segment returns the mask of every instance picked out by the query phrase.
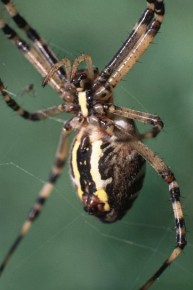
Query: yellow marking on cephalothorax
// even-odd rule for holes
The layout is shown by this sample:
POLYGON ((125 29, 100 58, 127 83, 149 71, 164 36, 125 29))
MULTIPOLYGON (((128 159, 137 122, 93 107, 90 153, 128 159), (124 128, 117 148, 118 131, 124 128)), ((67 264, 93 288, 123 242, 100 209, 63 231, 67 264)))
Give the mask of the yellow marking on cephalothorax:
POLYGON ((107 194, 104 189, 99 189, 98 191, 94 192, 94 195, 97 196, 100 200, 101 201, 104 203, 104 209, 105 211, 109 211, 110 209, 109 203, 108 202, 108 198, 107 194))
POLYGON ((99 170, 99 162, 103 154, 101 147, 102 143, 101 139, 92 143, 92 152, 90 162, 91 169, 90 172, 93 180, 95 184, 97 191, 93 194, 95 195, 105 204, 104 208, 106 211, 110 210, 110 207, 108 203, 108 196, 105 190, 105 189, 107 185, 108 184, 112 182, 112 178, 109 178, 105 180, 102 179, 99 170))
POLYGON ((80 199, 82 199, 83 191, 82 193, 80 182, 80 174, 78 169, 77 160, 77 151, 80 145, 80 142, 76 140, 73 147, 72 152, 72 167, 74 175, 74 176, 73 180, 77 188, 77 192, 80 199))
POLYGON ((88 111, 87 104, 86 95, 85 91, 81 91, 79 92, 78 93, 78 100, 81 110, 83 117, 87 117, 88 115, 88 111))

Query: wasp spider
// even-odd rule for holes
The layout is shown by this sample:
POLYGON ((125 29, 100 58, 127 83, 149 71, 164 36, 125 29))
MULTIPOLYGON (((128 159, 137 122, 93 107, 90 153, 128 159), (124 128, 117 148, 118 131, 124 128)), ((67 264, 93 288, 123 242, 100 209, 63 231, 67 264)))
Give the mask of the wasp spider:
POLYGON ((31 42, 31 46, 27 43, 6 23, 0 18, 0 28, 7 38, 15 45, 40 73, 44 77, 43 86, 49 83, 59 94, 62 101, 60 105, 32 113, 25 110, 10 97, 1 80, 0 87, 3 98, 7 105, 19 115, 25 119, 33 121, 43 120, 62 112, 69 112, 75 115, 65 123, 62 130, 54 164, 47 182, 43 186, 35 203, 29 213, 15 241, 6 255, 0 267, 1 274, 9 259, 41 211, 62 171, 67 155, 66 142, 69 134, 76 129, 77 133, 74 139, 70 155, 71 177, 84 208, 88 213, 97 217, 103 222, 110 223, 122 218, 127 211, 133 204, 142 186, 145 173, 145 162, 147 161, 169 186, 169 193, 172 204, 176 227, 176 237, 177 243, 175 248, 169 257, 141 289, 148 289, 151 285, 174 260, 179 256, 186 244, 185 225, 180 200, 180 190, 174 175, 163 161, 141 141, 145 138, 153 138, 159 133, 163 126, 161 119, 157 116, 142 112, 116 106, 113 102, 113 90, 134 65, 148 47, 160 28, 164 14, 164 4, 162 0, 148 0, 146 9, 132 31, 116 54, 101 73, 93 66, 91 57, 86 54, 82 54, 71 63, 69 59, 65 58, 59 61, 41 37, 18 12, 10 0, 1 0, 10 15, 18 27, 25 32, 31 42), (144 134, 137 133, 134 120, 152 125, 152 129, 144 134), (85 62, 85 69, 79 69, 79 64, 85 62))

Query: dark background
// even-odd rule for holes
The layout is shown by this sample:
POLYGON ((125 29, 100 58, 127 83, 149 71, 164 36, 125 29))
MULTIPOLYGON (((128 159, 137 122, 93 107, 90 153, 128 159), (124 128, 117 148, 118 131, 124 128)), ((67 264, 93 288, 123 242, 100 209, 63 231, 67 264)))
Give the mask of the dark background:
MULTIPOLYGON (((175 233, 173 217, 167 186, 148 165, 147 174, 143 190, 134 207, 123 220, 112 225, 106 225, 85 214, 71 184, 67 166, 43 213, 10 262, 2 278, 0 289, 5 290, 37 289, 35 290, 70 289, 91 290, 138 289, 162 263, 172 250, 175 244, 175 233)), ((115 102, 120 105, 143 111, 159 114, 166 124, 164 130, 156 139, 146 142, 173 170, 181 186, 183 206, 188 230, 188 246, 180 257, 164 274, 151 289, 171 289, 193 289, 193 235, 192 231, 193 205, 192 189, 193 185, 192 171, 193 161, 193 136, 192 132, 193 120, 193 35, 192 0, 178 1, 166 1, 166 17, 161 31, 147 52, 115 91, 115 102)), ((91 55, 95 65, 102 69, 107 63, 119 47, 144 9, 145 1, 124 0, 118 1, 63 0, 31 1, 17 0, 16 3, 19 10, 50 44, 60 59, 65 56, 73 60, 80 53, 85 52, 91 55)), ((17 233, 28 211, 35 199, 50 170, 62 125, 59 120, 50 120, 34 124, 21 119, 0 100, 0 246, 0 258, 4 255, 17 233)), ((17 50, 0 32, 0 76, 11 93, 15 94, 18 102, 31 111, 57 104, 61 101, 51 88, 41 89, 41 78, 17 50), (21 96, 25 87, 32 83, 35 87, 35 94, 28 93, 21 96)), ((1 15, 12 24, 1 5, 1 15)), ((149 127, 139 126, 143 131, 149 127)), ((59 117, 66 120, 68 115, 59 117)))

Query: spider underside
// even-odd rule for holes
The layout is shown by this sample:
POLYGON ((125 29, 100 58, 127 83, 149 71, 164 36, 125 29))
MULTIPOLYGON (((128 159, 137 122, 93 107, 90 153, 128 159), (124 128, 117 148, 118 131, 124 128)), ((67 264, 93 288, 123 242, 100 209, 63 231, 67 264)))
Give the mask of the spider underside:
POLYGON ((146 9, 122 46, 102 72, 93 67, 91 57, 86 54, 82 54, 71 63, 69 59, 65 58, 59 61, 46 43, 18 12, 10 0, 1 0, 10 15, 20 29, 24 31, 31 42, 31 46, 25 41, 6 23, 0 18, 0 28, 7 38, 13 43, 44 78, 43 86, 49 83, 59 94, 62 101, 60 105, 32 113, 25 110, 12 99, 5 88, 2 81, 0 81, 0 90, 7 105, 23 118, 32 121, 40 121, 63 112, 70 112, 75 116, 65 122, 61 132, 59 144, 56 152, 55 161, 48 180, 43 186, 20 231, 19 235, 6 255, 0 267, 0 273, 2 273, 9 259, 23 238, 28 232, 32 224, 41 211, 63 169, 67 155, 67 148, 66 144, 68 136, 73 130, 77 131, 71 150, 70 158, 71 178, 85 210, 89 213, 97 217, 104 222, 113 222, 121 218, 132 205, 142 187, 145 174, 145 166, 146 160, 169 186, 169 193, 171 199, 176 228, 176 246, 172 253, 150 279, 139 289, 148 289, 152 284, 173 261, 179 256, 186 244, 186 231, 180 199, 180 190, 174 175, 163 161, 150 149, 142 143, 142 139, 155 137, 162 129, 163 123, 159 117, 150 114, 116 106, 113 102, 113 90, 134 65, 148 47, 159 30, 163 20, 164 12, 164 4, 162 0, 148 0, 146 9), (137 121, 152 125, 152 130, 140 134, 136 129, 134 121, 137 121), (86 69, 78 69, 81 62, 85 63, 86 69))

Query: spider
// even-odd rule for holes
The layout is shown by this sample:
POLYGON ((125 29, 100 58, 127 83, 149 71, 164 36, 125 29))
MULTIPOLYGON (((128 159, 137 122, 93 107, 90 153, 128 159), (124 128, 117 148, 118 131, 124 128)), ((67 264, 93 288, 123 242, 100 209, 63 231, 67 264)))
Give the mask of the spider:
POLYGON ((0 80, 0 90, 7 105, 19 115, 25 119, 32 121, 40 121, 63 112, 69 112, 75 115, 65 122, 62 129, 59 144, 56 152, 55 161, 48 180, 43 186, 18 235, 5 257, 0 267, 1 275, 11 256, 29 230, 41 211, 63 169, 67 155, 67 148, 66 144, 68 136, 74 130, 78 130, 71 147, 70 160, 71 177, 85 211, 106 223, 114 222, 122 218, 132 205, 142 187, 145 174, 145 166, 146 160, 169 186, 169 194, 171 199, 176 228, 176 246, 171 254, 151 277, 140 289, 148 289, 152 284, 181 253, 186 244, 186 231, 180 199, 180 190, 174 175, 163 161, 150 149, 142 143, 142 139, 156 137, 163 127, 163 123, 158 116, 117 106, 113 102, 113 90, 134 65, 148 47, 159 30, 164 16, 164 4, 162 0, 147 0, 147 7, 139 20, 121 47, 101 73, 93 66, 91 57, 86 54, 82 54, 71 63, 69 59, 65 58, 59 61, 46 43, 18 12, 10 0, 1 0, 10 15, 20 29, 24 31, 31 42, 31 46, 26 42, 6 23, 0 18, 0 28, 5 35, 15 45, 40 73, 44 77, 43 86, 49 83, 59 94, 62 101, 60 105, 32 113, 24 110, 9 94, 0 80), (152 125, 152 129, 144 133, 138 133, 134 121, 137 121, 152 125), (85 69, 79 68, 81 62, 85 63, 85 69))

